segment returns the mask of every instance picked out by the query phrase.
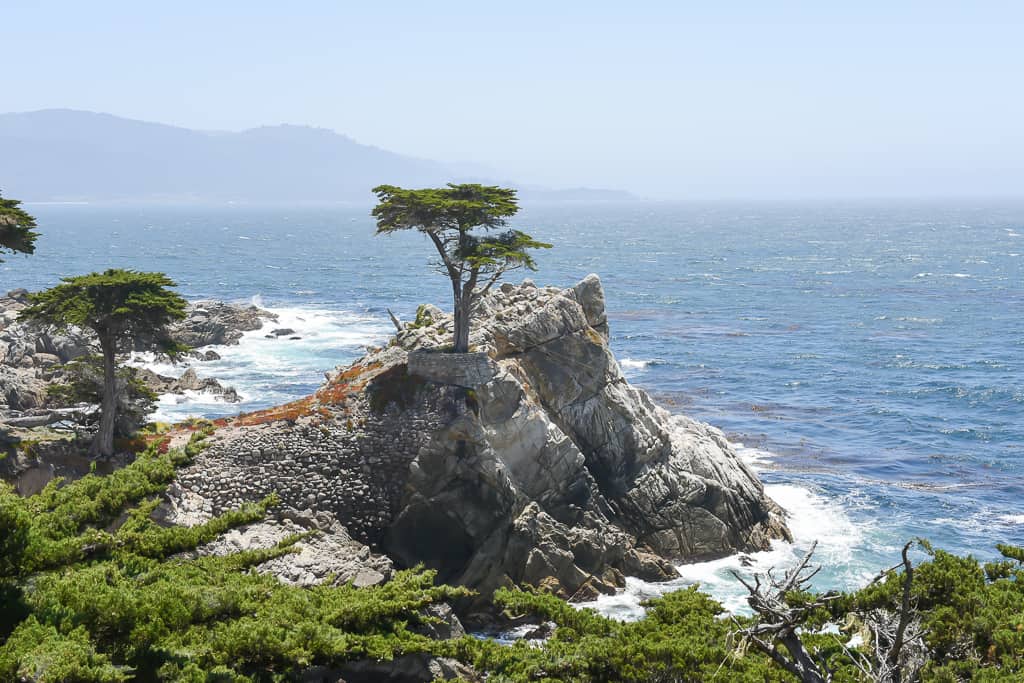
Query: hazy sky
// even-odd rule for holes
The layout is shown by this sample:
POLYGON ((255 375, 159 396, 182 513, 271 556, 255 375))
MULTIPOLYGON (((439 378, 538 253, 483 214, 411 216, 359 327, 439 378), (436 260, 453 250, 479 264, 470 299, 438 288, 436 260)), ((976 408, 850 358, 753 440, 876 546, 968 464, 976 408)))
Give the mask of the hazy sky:
POLYGON ((234 130, 284 122, 329 127, 361 141, 420 157, 487 164, 505 177, 553 185, 618 187, 657 197, 735 197, 1024 195, 1024 2, 775 1, 619 2, 287 2, 63 2, 0 0, 3 61, 0 112, 59 107, 85 109, 194 128, 234 130))

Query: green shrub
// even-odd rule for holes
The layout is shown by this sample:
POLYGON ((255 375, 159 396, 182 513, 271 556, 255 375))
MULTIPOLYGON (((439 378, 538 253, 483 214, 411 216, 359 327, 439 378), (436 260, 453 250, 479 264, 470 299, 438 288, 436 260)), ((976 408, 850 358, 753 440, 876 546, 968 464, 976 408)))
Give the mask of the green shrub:
MULTIPOLYGON (((273 548, 202 557, 191 551, 229 529, 258 520, 278 501, 275 496, 225 513, 194 527, 162 526, 153 519, 160 497, 179 467, 202 448, 214 425, 199 422, 186 450, 161 453, 155 444, 128 466, 105 476, 90 474, 75 482, 52 482, 38 494, 22 499, 9 485, 0 486, 0 681, 119 681, 136 680, 245 681, 292 680, 313 665, 333 667, 357 659, 386 659, 413 652, 452 656, 476 667, 492 683, 548 682, 791 681, 796 678, 738 634, 754 620, 732 617, 696 586, 648 601, 646 618, 626 624, 577 607, 537 590, 503 589, 494 594, 496 606, 515 616, 529 614, 556 625, 548 640, 505 644, 471 637, 450 641, 434 641, 416 628, 432 620, 423 611, 430 604, 468 596, 468 590, 434 585, 435 573, 416 569, 397 573, 388 583, 368 588, 327 585, 300 588, 254 571, 254 566, 293 551, 304 535, 287 538, 273 548)), ((910 587, 914 622, 923 629, 924 666, 903 681, 1024 681, 1024 549, 999 545, 1004 560, 983 564, 924 546, 931 556, 915 567, 910 587)), ((808 612, 799 636, 816 662, 826 663, 836 683, 865 680, 859 666, 877 656, 871 641, 848 650, 848 636, 821 629, 828 623, 863 626, 867 614, 900 609, 904 579, 903 571, 890 571, 876 582, 808 612)), ((783 598, 789 606, 811 604, 816 595, 793 591, 783 598)))
MULTIPOLYGON (((368 657, 386 659, 404 653, 433 651, 439 644, 411 628, 429 619, 421 613, 428 604, 468 595, 466 590, 434 585, 434 573, 417 569, 401 572, 384 585, 367 588, 327 585, 304 588, 283 584, 273 576, 252 571, 254 566, 292 551, 303 536, 289 537, 273 548, 216 556, 197 556, 187 553, 230 528, 257 521, 278 499, 274 496, 226 513, 194 527, 162 526, 151 517, 177 466, 189 461, 185 453, 175 450, 161 455, 154 446, 129 465, 106 476, 88 475, 72 483, 53 482, 35 496, 21 498, 8 486, 0 487, 0 613, 0 680, 71 681, 176 680, 274 680, 291 678, 312 665, 333 665, 368 657)), ((206 424, 194 434, 190 445, 197 449, 213 427, 206 424)))

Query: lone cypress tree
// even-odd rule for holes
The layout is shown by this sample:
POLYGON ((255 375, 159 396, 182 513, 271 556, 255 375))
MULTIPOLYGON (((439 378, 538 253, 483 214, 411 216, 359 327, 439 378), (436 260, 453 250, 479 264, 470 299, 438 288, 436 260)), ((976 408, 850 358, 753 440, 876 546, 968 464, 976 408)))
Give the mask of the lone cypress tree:
POLYGON ((418 229, 430 238, 441 259, 440 269, 450 280, 453 292, 454 314, 454 352, 461 353, 468 352, 471 313, 474 302, 485 293, 508 271, 523 267, 536 270, 535 262, 527 250, 552 247, 519 230, 506 230, 496 234, 473 235, 474 229, 488 231, 506 227, 509 218, 519 211, 515 189, 475 184, 449 184, 444 188, 408 189, 383 184, 373 189, 379 201, 372 214, 377 220, 377 234, 385 234, 404 229, 418 229))
POLYGON ((39 235, 31 229, 36 227, 35 219, 20 207, 21 202, 13 199, 4 199, 0 193, 0 253, 16 253, 33 254, 35 247, 35 240, 39 235))
POLYGON ((176 284, 162 273, 151 273, 117 269, 111 269, 100 273, 64 278, 62 283, 50 289, 31 295, 31 305, 22 310, 20 316, 25 319, 59 327, 75 326, 90 329, 97 334, 103 357, 104 381, 99 430, 90 448, 91 455, 109 455, 113 453, 113 440, 117 406, 116 356, 123 342, 131 340, 151 340, 152 349, 174 354, 185 350, 166 335, 166 324, 184 318, 186 301, 170 289, 176 284))

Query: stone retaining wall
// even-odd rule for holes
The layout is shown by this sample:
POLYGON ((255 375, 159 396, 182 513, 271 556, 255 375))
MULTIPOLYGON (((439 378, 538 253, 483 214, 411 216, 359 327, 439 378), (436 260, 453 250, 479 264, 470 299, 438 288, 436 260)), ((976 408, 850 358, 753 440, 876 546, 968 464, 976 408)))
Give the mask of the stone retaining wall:
POLYGON ((329 512, 346 527, 353 538, 365 543, 376 543, 391 519, 409 473, 409 465, 423 444, 452 418, 438 409, 439 401, 418 401, 404 407, 386 406, 383 414, 371 414, 365 397, 348 405, 346 413, 326 420, 318 415, 301 418, 290 430, 271 424, 220 440, 216 434, 210 439, 210 446, 199 454, 193 464, 179 472, 178 483, 205 499, 204 512, 218 513, 277 492, 284 506, 313 515, 321 510, 329 512))
POLYGON ((496 366, 486 353, 479 352, 465 353, 445 353, 429 350, 416 350, 408 353, 408 373, 436 383, 452 385, 473 389, 483 386, 493 378, 496 372, 496 366))

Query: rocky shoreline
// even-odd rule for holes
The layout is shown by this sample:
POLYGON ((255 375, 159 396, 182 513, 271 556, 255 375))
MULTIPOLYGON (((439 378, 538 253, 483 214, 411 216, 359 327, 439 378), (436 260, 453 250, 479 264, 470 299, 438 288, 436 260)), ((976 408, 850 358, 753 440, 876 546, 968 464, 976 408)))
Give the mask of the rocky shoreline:
MULTIPOLYGON (((125 458, 115 458, 113 463, 93 463, 76 453, 70 440, 88 433, 95 422, 97 405, 73 401, 53 391, 80 376, 83 371, 77 364, 100 351, 90 334, 77 330, 56 330, 18 321, 18 312, 28 304, 28 291, 19 288, 0 298, 0 441, 11 447, 11 457, 0 460, 0 477, 14 483, 20 492, 27 494, 38 490, 54 476, 77 478, 97 465, 101 470, 114 466, 125 458), (17 443, 26 439, 33 448, 18 448, 17 443), (44 436, 36 433, 40 428, 51 428, 44 436), (34 444, 41 436, 47 437, 42 444, 34 444)), ((276 322, 277 315, 254 306, 212 301, 197 301, 189 304, 185 319, 170 326, 171 337, 191 348, 183 360, 187 363, 218 360, 221 356, 209 346, 237 345, 244 333, 260 329, 266 324, 276 322)), ((154 395, 196 392, 213 396, 231 404, 240 400, 237 391, 212 377, 203 377, 192 367, 186 368, 179 377, 164 376, 142 367, 124 366, 126 375, 121 381, 137 382, 154 395)), ((137 408, 147 399, 123 390, 120 407, 126 414, 122 430, 129 432, 140 426, 136 420, 145 414, 137 408)), ((129 356, 121 356, 122 365, 129 356)))
MULTIPOLYGON (((47 395, 47 387, 65 380, 64 367, 74 360, 99 353, 98 346, 89 334, 75 329, 60 331, 18 321, 18 312, 28 304, 27 290, 15 290, 0 299, 0 417, 13 418, 34 410, 57 407, 47 395)), ((189 304, 185 319, 170 326, 171 338, 190 347, 187 359, 198 361, 218 360, 220 356, 216 351, 204 347, 238 344, 244 332, 261 329, 266 322, 276 321, 277 315, 259 308, 212 301, 197 301, 189 304)), ((158 394, 169 393, 181 394, 187 391, 199 391, 221 396, 228 402, 239 400, 234 389, 222 386, 215 378, 199 378, 191 367, 179 378, 162 376, 144 369, 136 370, 136 377, 151 390, 158 394)))
MULTIPOLYGON (((161 524, 191 526, 275 492, 281 501, 264 520, 229 532, 193 553, 199 555, 271 548, 285 538, 306 533, 297 550, 257 567, 290 584, 307 586, 329 581, 370 587, 390 580, 396 570, 423 564, 437 571, 437 581, 472 588, 476 596, 453 606, 437 606, 434 638, 464 635, 463 622, 475 629, 496 629, 510 625, 489 603, 497 588, 530 584, 577 602, 620 591, 628 575, 655 582, 679 576, 675 564, 768 548, 773 539, 790 539, 784 515, 718 429, 682 416, 672 416, 627 382, 608 346, 609 332, 601 281, 593 274, 569 289, 507 284, 480 299, 469 354, 447 354, 453 323, 451 316, 427 304, 382 348, 370 348, 360 360, 332 371, 316 394, 278 407, 217 421, 204 449, 178 473, 153 516, 161 524)), ((19 422, 56 410, 47 404, 47 387, 63 381, 68 364, 95 351, 85 335, 30 327, 16 321, 27 293, 17 290, 0 300, 0 409, 6 433, 34 437, 39 430, 17 428, 19 422)), ((110 472, 129 462, 132 454, 92 462, 72 440, 54 439, 43 448, 16 447, 0 464, 0 474, 26 496, 56 477, 110 472)), ((195 302, 171 335, 192 347, 191 359, 201 362, 219 357, 209 346, 238 343, 243 334, 277 321, 269 311, 217 302, 195 302)), ((386 662, 358 661, 344 668, 345 680, 427 680, 467 673, 453 661, 409 654, 386 662)), ((207 391, 232 401, 234 390, 189 369, 176 379, 135 367, 133 376, 155 392, 207 391)), ((179 425, 168 434, 168 447, 182 447, 194 432, 179 425)), ((268 338, 297 337, 294 330, 269 328, 268 338)))
POLYGON ((470 354, 444 354, 452 326, 451 317, 428 305, 383 348, 374 349, 348 367, 338 368, 315 395, 283 406, 226 420, 169 492, 167 520, 189 524, 276 491, 294 516, 316 522, 328 538, 344 529, 339 538, 363 545, 355 554, 367 557, 378 573, 384 561, 401 568, 422 563, 437 570, 440 581, 473 587, 483 604, 495 588, 523 583, 541 586, 565 598, 584 601, 622 588, 626 575, 659 581, 677 576, 673 563, 705 560, 739 552, 766 549, 773 538, 789 538, 782 510, 764 494, 762 485, 716 428, 666 412, 626 381, 608 347, 608 328, 600 280, 592 275, 570 289, 506 285, 481 300, 470 354))

